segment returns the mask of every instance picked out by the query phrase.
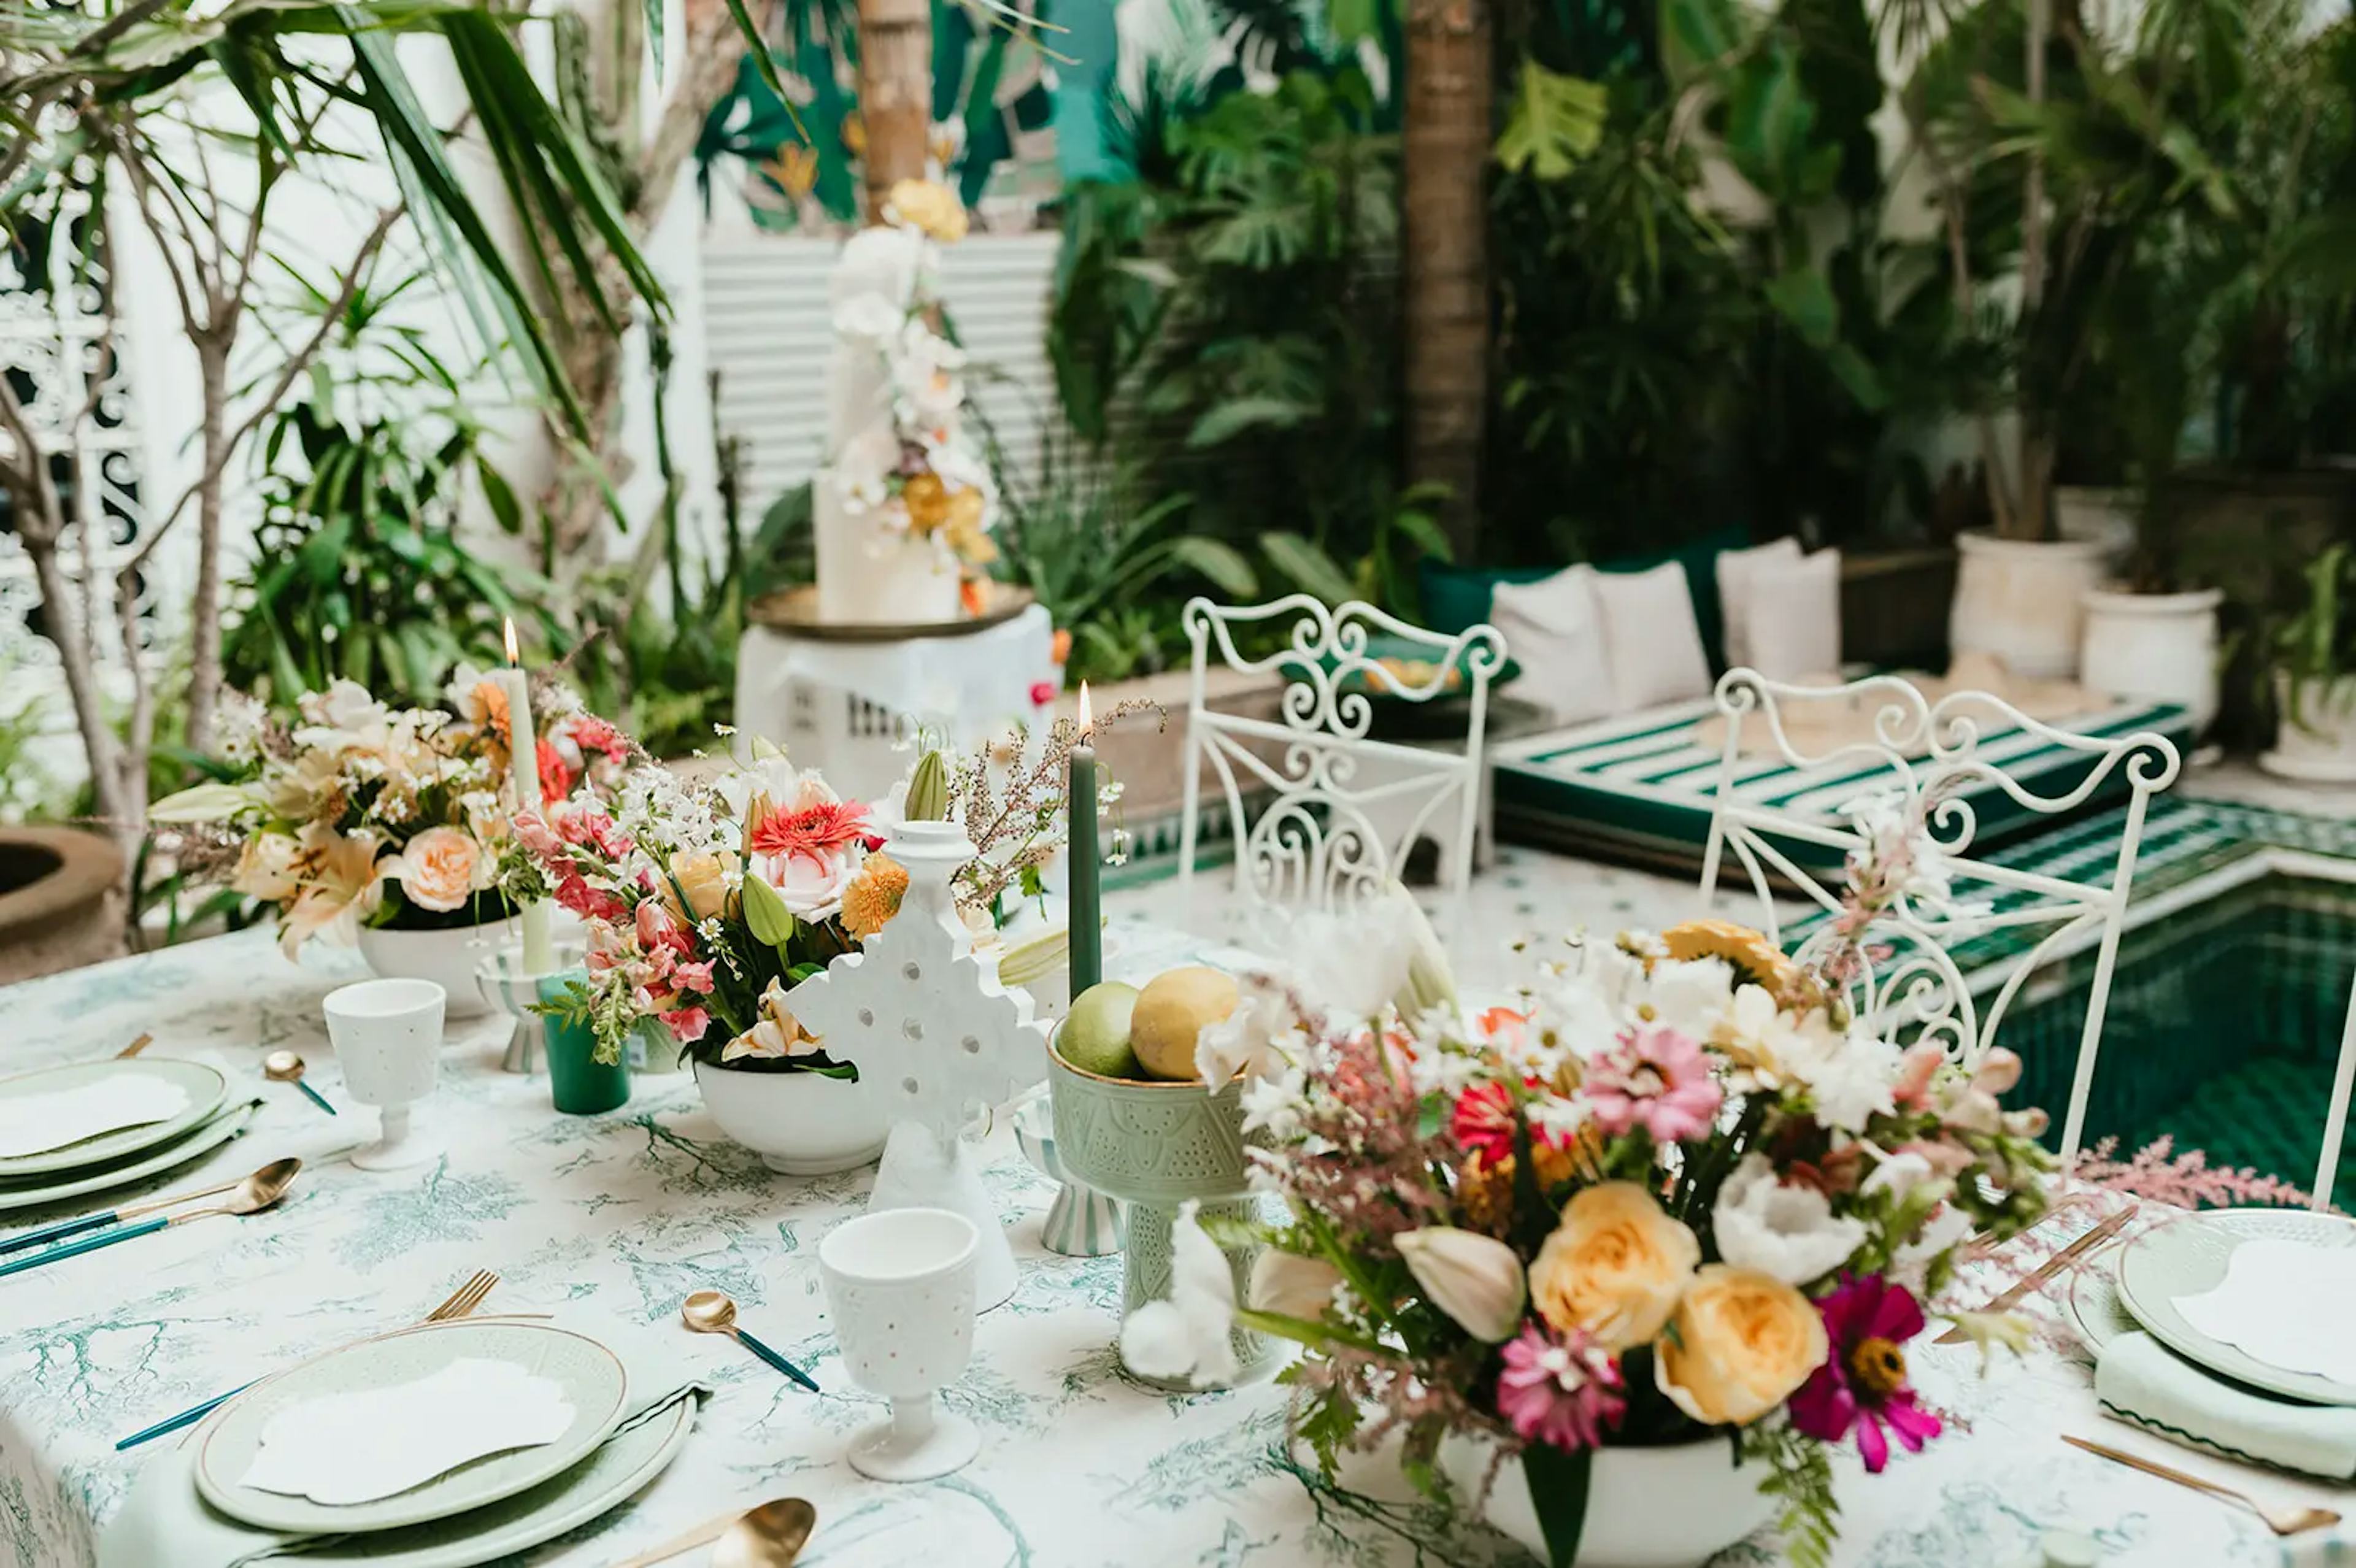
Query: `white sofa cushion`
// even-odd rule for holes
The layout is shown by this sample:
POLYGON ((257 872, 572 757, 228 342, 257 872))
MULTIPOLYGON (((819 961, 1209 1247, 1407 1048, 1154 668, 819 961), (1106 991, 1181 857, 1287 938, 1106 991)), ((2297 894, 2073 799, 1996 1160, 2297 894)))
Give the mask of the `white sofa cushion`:
POLYGON ((1671 561, 1644 571, 1629 573, 1598 572, 1594 579, 1594 591, 1604 635, 1605 662, 1611 672, 1614 711, 1622 713, 1709 694, 1713 684, 1682 563, 1671 561))
POLYGON ((1505 639, 1508 653, 1523 670, 1513 689, 1516 696, 1542 706, 1554 722, 1569 725, 1607 716, 1616 709, 1593 583, 1598 575, 1590 566, 1580 563, 1533 583, 1500 582, 1494 591, 1490 621, 1505 639))

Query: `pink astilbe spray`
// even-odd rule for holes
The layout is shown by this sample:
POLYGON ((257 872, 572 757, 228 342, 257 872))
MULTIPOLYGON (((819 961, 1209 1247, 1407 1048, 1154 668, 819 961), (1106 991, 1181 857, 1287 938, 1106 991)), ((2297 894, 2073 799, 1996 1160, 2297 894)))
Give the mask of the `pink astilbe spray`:
POLYGON ((2123 1161, 2116 1156, 2118 1139, 2108 1136, 2079 1153, 2070 1173, 2072 1181, 2185 1209, 2249 1205, 2305 1206, 2312 1195, 2280 1179, 2248 1168, 2211 1167, 2205 1153, 2197 1149, 2176 1153, 2172 1136, 2163 1136, 2123 1161))
POLYGON ((1303 1136, 1330 1145, 1334 1157, 1259 1162, 1273 1182, 1325 1217, 1344 1237, 1369 1244, 1379 1255, 1390 1253, 1389 1238, 1445 1217, 1446 1196, 1434 1183, 1433 1168, 1452 1161, 1454 1147, 1444 1136, 1426 1136, 1420 1130, 1420 1101, 1407 1074, 1374 1031, 1361 1029, 1330 1042, 1309 1083, 1298 1114, 1303 1136))

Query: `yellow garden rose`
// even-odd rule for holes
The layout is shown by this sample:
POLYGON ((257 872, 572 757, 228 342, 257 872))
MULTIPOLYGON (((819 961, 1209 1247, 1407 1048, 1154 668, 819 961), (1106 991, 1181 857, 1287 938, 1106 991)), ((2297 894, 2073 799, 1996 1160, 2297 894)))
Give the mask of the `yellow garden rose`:
POLYGON ((1655 1379, 1662 1392, 1691 1417, 1709 1424, 1746 1424, 1781 1405, 1828 1357, 1828 1339, 1816 1307, 1795 1288, 1761 1271, 1720 1264, 1700 1268, 1676 1310, 1672 1331, 1655 1346, 1655 1379))
POLYGON ((699 851, 673 855, 669 861, 669 879, 660 894, 665 907, 677 918, 691 924, 725 913, 729 899, 729 880, 738 869, 738 857, 731 851, 699 851), (680 901, 682 891, 688 903, 683 912, 680 901))
POLYGON ((1665 1214, 1649 1192, 1636 1183, 1615 1180, 1582 1189, 1567 1204, 1558 1224, 1528 1268, 1529 1296, 1540 1314, 1559 1332, 1584 1329, 1605 1348, 1615 1352, 1651 1341, 1668 1320, 1701 1257, 1698 1243, 1689 1229, 1665 1214))

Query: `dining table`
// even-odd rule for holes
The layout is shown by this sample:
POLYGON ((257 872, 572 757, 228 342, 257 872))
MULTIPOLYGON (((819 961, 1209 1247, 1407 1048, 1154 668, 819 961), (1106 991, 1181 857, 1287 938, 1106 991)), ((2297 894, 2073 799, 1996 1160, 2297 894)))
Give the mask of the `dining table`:
MULTIPOLYGON (((817 1243, 862 1206, 873 1168, 809 1179, 777 1174, 721 1133, 685 1072, 638 1072, 626 1104, 600 1115, 558 1115, 545 1077, 504 1072, 505 1017, 449 1024, 437 1089, 414 1117, 441 1152, 412 1169, 366 1172, 337 1156, 373 1136, 376 1113, 348 1099, 322 1020, 322 997, 361 973, 356 955, 316 942, 294 962, 260 929, 185 943, 0 989, 0 1072, 103 1058, 146 1031, 149 1055, 209 1061, 266 1102, 242 1137, 116 1199, 208 1185, 288 1154, 306 1162, 291 1197, 267 1213, 211 1219, 0 1279, 0 1543, 21 1568, 81 1568, 135 1481, 179 1436, 118 1452, 116 1441, 167 1415, 332 1347, 417 1320, 477 1269, 500 1275, 487 1311, 589 1313, 675 1335, 710 1394, 677 1458, 627 1504, 512 1562, 595 1567, 618 1562, 721 1511, 797 1495, 817 1509, 807 1568, 923 1564, 937 1568, 1506 1564, 1529 1559, 1466 1508, 1418 1495, 1381 1454, 1351 1463, 1332 1481, 1287 1436, 1288 1389, 1273 1380, 1219 1392, 1172 1393, 1126 1377, 1115 1350, 1122 1260, 1049 1253, 1038 1232, 1055 1189, 1019 1153, 1003 1114, 970 1132, 1020 1266, 1015 1296, 980 1317, 971 1365, 941 1396, 981 1429, 980 1458, 940 1480, 898 1485, 862 1478, 843 1461, 847 1438, 882 1408, 847 1377, 825 1317, 817 1243), (723 1338, 690 1336, 678 1315, 691 1292, 718 1289, 735 1299, 740 1324, 812 1376, 814 1394, 723 1338), (294 1050, 336 1116, 261 1072, 265 1053, 294 1050)), ((2002 1568, 2034 1562, 2046 1531, 2080 1531, 2115 1568, 2218 1568, 2356 1560, 2356 1527, 2279 1541, 2252 1514, 2064 1445, 2065 1434, 2094 1437, 2278 1501, 2348 1502, 2348 1491, 2199 1455, 2102 1415, 2086 1352, 2044 1333, 2019 1355, 1917 1342, 1909 1351, 1915 1384, 1947 1428, 1920 1454, 1897 1454, 1879 1477, 1839 1460, 1839 1568, 2002 1568)), ((1117 917, 1107 935, 1107 975, 1138 982, 1183 961, 1240 965, 1250 957, 1155 923, 1146 912, 1117 917)), ((2003 1254, 1964 1271, 1954 1299, 1984 1299, 2022 1266, 2003 1254)), ((1787 1562, 1771 1528, 1717 1559, 1722 1565, 1787 1562)), ((88 1211, 104 1198, 1 1215, 0 1233, 88 1211)))

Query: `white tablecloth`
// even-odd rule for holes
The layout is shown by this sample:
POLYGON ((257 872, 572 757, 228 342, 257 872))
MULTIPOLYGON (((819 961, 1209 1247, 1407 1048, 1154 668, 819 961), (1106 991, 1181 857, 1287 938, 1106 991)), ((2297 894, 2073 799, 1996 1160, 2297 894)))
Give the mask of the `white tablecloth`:
MULTIPOLYGON (((986 1434, 978 1463, 941 1482, 898 1488, 859 1478, 841 1460, 846 1435, 882 1408, 850 1386, 823 1321, 814 1243, 860 1203, 870 1172, 811 1180, 774 1176, 719 1134, 685 1076, 643 1077, 629 1105, 600 1118, 553 1115, 544 1083, 497 1071, 502 1021, 453 1029, 440 1093, 418 1118, 450 1151, 421 1169, 370 1175, 337 1161, 316 1163, 279 1213, 206 1221, 0 1281, 0 1558, 36 1568, 88 1563, 95 1531, 162 1445, 116 1455, 115 1438, 311 1351, 416 1317, 478 1266, 503 1274, 492 1305, 515 1311, 560 1304, 665 1325, 691 1289, 718 1286, 742 1303, 744 1325, 813 1371, 826 1392, 810 1396, 723 1340, 691 1342, 719 1391, 678 1462, 630 1506, 527 1559, 597 1568, 723 1509, 787 1493, 812 1499, 822 1525, 802 1562, 811 1568, 1113 1565, 1480 1564, 1526 1561, 1493 1534, 1406 1499, 1395 1477, 1377 1472, 1361 1494, 1329 1488, 1285 1454, 1280 1388, 1178 1398, 1125 1381, 1112 1349, 1120 1261, 1047 1255, 1035 1241, 1048 1191, 998 1131, 983 1152, 1023 1274, 1016 1298, 980 1320, 973 1368, 946 1396, 986 1434)), ((1877 1478, 1845 1483, 1843 1568, 1983 1568, 2014 1562, 2043 1528, 2072 1520, 2097 1535, 2120 1568, 2327 1563, 2334 1541, 2314 1538, 2286 1551, 2247 1516, 2062 1446, 2058 1435, 2083 1432, 2282 1498, 2302 1488, 2170 1450, 2098 1417, 2083 1370, 2046 1351, 1981 1381, 1969 1349, 1917 1353, 1917 1382, 1955 1419, 1949 1435, 1877 1478)), ((346 1103, 317 1002, 347 973, 286 964, 257 932, 0 989, 0 1048, 11 1068, 99 1057, 148 1029, 157 1054, 210 1057, 253 1083, 265 1049, 294 1047, 345 1115, 331 1122, 289 1087, 274 1085, 258 1129, 163 1185, 176 1189, 371 1135, 374 1114, 346 1103)), ((1108 969, 1139 979, 1196 954, 1196 944, 1141 923, 1118 923, 1108 969)), ((1730 1564, 1782 1561, 1764 1540, 1720 1559, 1730 1564)), ((2356 1535, 2340 1535, 2339 1562, 2356 1554, 2356 1535)))

